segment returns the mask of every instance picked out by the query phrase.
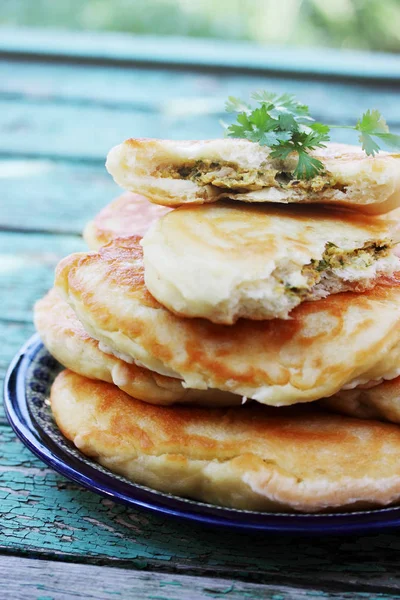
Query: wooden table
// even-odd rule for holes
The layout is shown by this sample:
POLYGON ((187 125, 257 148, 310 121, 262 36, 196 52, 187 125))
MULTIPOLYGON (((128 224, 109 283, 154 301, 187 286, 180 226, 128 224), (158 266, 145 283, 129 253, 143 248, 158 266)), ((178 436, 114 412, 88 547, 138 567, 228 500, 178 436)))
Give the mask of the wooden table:
MULTIPOLYGON (((1 31, 0 36, 0 276, 1 280, 0 347, 1 376, 18 347, 33 333, 32 304, 52 285, 54 265, 66 254, 86 248, 80 236, 84 223, 119 192, 102 165, 109 148, 129 136, 198 138, 219 137, 224 100, 231 94, 247 97, 250 91, 261 88, 293 92, 309 104, 316 117, 331 123, 353 123, 365 108, 380 108, 395 131, 400 132, 400 66, 398 57, 301 51, 291 52, 263 51, 244 44, 151 39, 142 41, 117 35, 82 35, 1 31)), ((304 538, 234 534, 163 519, 124 507, 86 491, 47 468, 18 441, 1 412, 0 431, 0 540, 1 598, 47 600, 66 598, 225 599, 348 598, 400 598, 400 531, 356 537, 304 538)))

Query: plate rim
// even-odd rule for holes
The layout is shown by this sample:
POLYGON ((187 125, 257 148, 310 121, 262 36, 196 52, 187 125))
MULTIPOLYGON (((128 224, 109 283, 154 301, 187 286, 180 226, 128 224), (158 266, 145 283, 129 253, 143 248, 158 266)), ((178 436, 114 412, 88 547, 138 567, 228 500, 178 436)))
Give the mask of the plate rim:
POLYGON ((174 496, 161 496, 157 490, 146 490, 133 483, 125 483, 115 478, 112 472, 102 473, 82 460, 71 456, 49 438, 46 445, 46 435, 30 416, 26 394, 26 377, 29 366, 37 353, 44 346, 37 332, 28 339, 11 361, 4 380, 4 406, 8 421, 15 433, 25 446, 46 464, 62 475, 89 490, 114 501, 133 508, 176 519, 183 519, 199 525, 211 526, 240 531, 304 535, 369 533, 393 527, 400 526, 400 506, 347 513, 328 514, 290 513, 231 512, 228 508, 210 505, 194 501, 189 505, 185 499, 174 496), (135 491, 135 497, 127 493, 125 489, 135 491))

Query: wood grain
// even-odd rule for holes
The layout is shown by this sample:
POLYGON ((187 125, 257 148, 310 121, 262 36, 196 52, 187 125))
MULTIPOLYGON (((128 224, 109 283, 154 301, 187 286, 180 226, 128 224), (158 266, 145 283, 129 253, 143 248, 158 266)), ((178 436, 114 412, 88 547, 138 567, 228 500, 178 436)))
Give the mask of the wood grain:
MULTIPOLYGON (((222 130, 215 115, 182 114, 156 113, 152 115, 133 109, 121 108, 117 111, 97 105, 93 106, 65 105, 53 103, 15 101, 0 99, 0 154, 16 157, 34 157, 94 161, 104 164, 105 158, 111 147, 130 137, 149 137, 169 139, 205 139, 221 137, 222 130)), ((332 141, 341 141, 345 143, 356 143, 357 137, 352 130, 334 130, 331 136, 332 141)), ((354 124, 361 113, 358 109, 352 120, 354 124)), ((398 133, 400 128, 392 127, 392 133, 398 133)))
MULTIPOLYGON (((264 88, 279 92, 289 91, 308 101, 316 118, 333 123, 353 123, 365 108, 380 108, 396 131, 400 129, 397 82, 389 81, 398 68, 388 56, 379 64, 341 61, 348 77, 357 64, 358 81, 304 79, 287 74, 294 67, 271 59, 270 55, 259 53, 248 66, 250 54, 226 54, 218 61, 196 49, 198 57, 180 52, 179 60, 196 61, 196 68, 184 71, 172 66, 179 44, 154 48, 152 68, 143 68, 146 46, 135 45, 124 51, 111 35, 107 44, 101 36, 90 42, 81 38, 71 47, 71 37, 52 34, 53 45, 50 53, 44 50, 49 38, 39 31, 32 37, 1 37, 0 48, 15 58, 11 61, 0 60, 0 229, 0 279, 1 299, 0 330, 0 380, 14 354, 32 332, 32 304, 52 286, 54 266, 64 255, 86 248, 79 234, 86 221, 119 192, 103 167, 108 148, 129 136, 182 137, 202 138, 222 135, 218 122, 227 95, 248 96, 251 90, 264 88), (363 80, 375 70, 375 77, 390 78, 378 87, 363 80), (224 61, 226 66, 241 63, 244 72, 214 69, 224 61), (65 59, 73 53, 80 54, 79 64, 65 59), (43 61, 35 60, 31 53, 35 46, 43 61), (254 70, 269 68, 269 73, 254 70)), ((2 598, 47 600, 71 597, 199 598, 217 597, 238 598, 371 598, 400 597, 400 532, 356 537, 304 538, 236 534, 177 522, 115 504, 73 484, 44 465, 20 443, 0 413, 0 573, 2 598), (14 559, 11 554, 42 558, 38 561, 14 559), (68 564, 43 559, 69 560, 68 564)), ((316 75, 334 73, 334 64, 317 52, 314 65, 316 75)))
POLYGON ((52 160, 28 159, 15 160, 9 159, 0 160, 1 193, 0 206, 4 205, 4 210, 0 210, 0 227, 7 229, 25 231, 37 231, 57 233, 69 233, 80 235, 86 223, 90 219, 115 197, 123 192, 113 181, 106 171, 103 165, 96 165, 61 162, 52 160))
MULTIPOLYGON (((167 73, 150 74, 137 68, 125 73, 124 84, 121 70, 102 67, 77 66, 73 76, 70 65, 50 65, 31 65, 15 63, 12 67, 15 72, 10 75, 11 65, 1 65, 3 74, 0 78, 0 153, 4 156, 94 161, 103 164, 107 153, 111 147, 129 137, 156 137, 178 139, 199 139, 219 137, 223 134, 218 118, 223 115, 224 102, 229 94, 249 96, 250 90, 265 88, 279 92, 289 91, 307 99, 316 118, 333 123, 354 124, 362 111, 372 106, 381 109, 395 132, 400 130, 400 117, 396 111, 396 89, 388 87, 380 90, 364 85, 352 86, 314 81, 300 82, 293 79, 284 80, 233 76, 209 77, 199 73, 172 73, 169 83, 167 73), (165 96, 159 90, 170 89, 165 96), (74 76, 74 86, 70 83, 74 76)), ((354 143, 357 138, 352 131, 334 130, 331 139, 354 143)))
POLYGON ((160 37, 148 35, 135 35, 120 33, 106 33, 90 31, 90 36, 83 32, 73 32, 66 30, 52 31, 48 29, 10 28, 2 27, 0 39, 0 52, 7 56, 33 55, 39 57, 62 58, 109 62, 124 64, 138 63, 157 66, 177 65, 181 67, 235 70, 259 70, 280 73, 293 73, 311 76, 335 76, 356 79, 399 80, 400 66, 396 56, 388 53, 376 53, 324 48, 286 48, 268 47, 246 42, 232 42, 225 40, 164 36, 161 41, 160 37))
MULTIPOLYGON (((135 110, 147 113, 161 113, 169 115, 191 115, 195 118, 200 115, 214 115, 216 119, 224 113, 224 103, 230 94, 248 99, 252 91, 265 89, 281 93, 295 93, 300 99, 309 104, 311 112, 316 118, 334 123, 344 122, 351 123, 364 111, 372 107, 379 108, 392 126, 400 123, 400 117, 397 106, 398 90, 395 85, 382 82, 379 86, 361 82, 319 81, 315 79, 302 80, 292 77, 283 78, 265 75, 243 75, 223 72, 216 74, 197 71, 161 70, 144 69, 132 66, 123 68, 95 65, 16 61, 5 61, 0 59, 0 97, 11 100, 37 101, 47 105, 51 103, 66 105, 94 105, 135 110)), ((127 135, 133 135, 132 122, 126 122, 127 135)), ((202 123, 197 123, 200 138, 202 123)))
MULTIPOLYGON (((2 388, 4 377, 10 362, 13 357, 23 345, 26 341, 34 332, 34 328, 33 323, 26 323, 10 322, 0 319, 0 387, 2 388)), ((5 422, 3 403, 0 401, 0 424, 5 422)))
POLYGON ((0 552, 26 552, 32 557, 54 558, 105 564, 134 569, 231 579, 233 572, 235 579, 274 585, 295 585, 325 590, 347 590, 383 593, 400 592, 400 578, 397 567, 400 556, 400 535, 394 533, 360 537, 307 538, 252 535, 222 531, 179 522, 130 509, 98 496, 68 481, 45 466, 20 443, 7 425, 0 427, 0 500, 2 509, 0 515, 0 552))
MULTIPOLYGON (((0 235, 0 279, 1 299, 0 330, 0 383, 1 383, 9 363, 14 355, 34 331, 32 320, 32 309, 35 301, 42 297, 53 284, 54 278, 54 269, 59 260, 68 254, 87 248, 82 239, 76 236, 66 236, 42 235, 34 233, 25 234, 2 231, 0 235)), ((1 403, 0 408, 0 422, 4 422, 4 411, 1 403)))
POLYGON ((44 295, 53 284, 54 278, 54 268, 61 258, 73 252, 85 249, 85 245, 80 238, 73 236, 62 236, 31 234, 27 235, 9 232, 0 232, 0 288, 2 292, 2 307, 1 316, 2 320, 32 323, 32 308, 35 301, 44 295))
MULTIPOLYGON (((197 600, 213 598, 223 598, 227 600, 241 600, 245 598, 249 600, 269 599, 274 600, 301 600, 312 597, 317 600, 322 600, 328 597, 326 592, 313 589, 303 589, 284 586, 251 584, 227 579, 188 576, 141 572, 118 568, 92 566, 43 560, 39 561, 3 556, 0 560, 0 580, 3 585, 3 598, 17 600, 32 598, 39 600, 64 600, 68 598, 80 598, 102 600, 115 600, 116 596, 124 599, 137 598, 143 600, 197 600), (18 577, 8 577, 11 572, 18 572, 18 577)), ((330 593, 329 598, 381 600, 389 597, 385 594, 345 593, 330 593)))

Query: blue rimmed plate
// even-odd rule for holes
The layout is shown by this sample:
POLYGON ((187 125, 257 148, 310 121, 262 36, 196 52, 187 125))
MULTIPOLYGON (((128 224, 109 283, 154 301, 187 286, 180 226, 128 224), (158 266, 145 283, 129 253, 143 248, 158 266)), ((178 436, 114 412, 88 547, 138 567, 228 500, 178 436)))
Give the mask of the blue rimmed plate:
POLYGON ((299 514, 265 513, 224 508, 159 492, 144 486, 134 484, 123 477, 114 474, 81 454, 69 441, 64 438, 53 421, 47 400, 52 382, 62 368, 41 344, 40 338, 36 335, 30 339, 13 360, 6 377, 4 397, 6 412, 11 425, 18 436, 27 447, 47 464, 66 477, 97 493, 130 506, 177 518, 186 519, 207 525, 223 526, 231 529, 283 533, 316 534, 369 532, 400 525, 400 507, 388 508, 361 512, 326 514, 299 514))

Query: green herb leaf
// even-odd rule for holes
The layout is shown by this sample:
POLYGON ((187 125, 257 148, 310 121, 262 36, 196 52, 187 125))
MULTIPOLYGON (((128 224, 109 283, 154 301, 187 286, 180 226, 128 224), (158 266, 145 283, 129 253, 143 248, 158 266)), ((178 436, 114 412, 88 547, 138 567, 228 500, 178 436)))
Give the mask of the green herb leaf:
POLYGON ((393 134, 389 133, 382 133, 377 136, 385 145, 387 147, 392 150, 399 151, 400 149, 400 135, 393 134))
POLYGON ((371 134, 378 133, 388 133, 389 129, 385 120, 382 116, 379 111, 375 109, 376 110, 368 110, 363 114, 361 119, 357 121, 355 129, 362 132, 371 134))
MULTIPOLYGON (((291 94, 276 94, 265 91, 260 91, 252 94, 252 98, 260 105, 254 108, 249 104, 235 97, 229 97, 226 107, 227 112, 239 113, 236 122, 226 128, 226 134, 230 137, 242 138, 271 148, 271 157, 285 161, 291 153, 298 154, 298 163, 293 172, 293 176, 299 179, 308 179, 324 172, 324 167, 323 163, 309 154, 312 150, 325 147, 325 142, 329 141, 330 128, 335 127, 316 122, 310 115, 308 106, 301 103, 291 94)), ((400 151, 400 136, 390 133, 387 123, 379 111, 375 109, 366 111, 353 127, 345 126, 360 133, 359 140, 366 154, 374 156, 381 149, 379 144, 385 144, 389 149, 400 151)))
POLYGON ((285 144, 281 144, 274 147, 272 147, 271 152, 270 154, 272 158, 275 158, 283 161, 287 159, 290 153, 291 154, 294 150, 293 145, 285 144))
POLYGON ((360 132, 359 140, 365 153, 373 156, 380 150, 380 146, 379 142, 383 142, 389 149, 400 150, 400 136, 390 133, 389 128, 385 120, 377 109, 371 111, 369 110, 364 113, 361 119, 356 123, 355 129, 360 132))
POLYGON ((279 115, 278 120, 278 126, 280 130, 285 131, 289 133, 298 129, 298 125, 295 118, 294 118, 293 114, 289 113, 284 113, 279 115))
POLYGON ((273 117, 278 118, 279 113, 286 112, 299 117, 302 116, 308 116, 309 110, 308 106, 305 105, 296 100, 295 96, 290 94, 284 94, 280 95, 263 91, 252 93, 251 97, 259 103, 273 105, 271 109, 273 117))
POLYGON ((312 157, 304 150, 298 149, 298 163, 293 173, 294 177, 300 179, 310 179, 324 172, 324 166, 322 162, 317 159, 312 157))
POLYGON ((389 129, 385 120, 378 110, 368 110, 363 114, 361 119, 357 121, 355 128, 356 130, 361 132, 359 139, 363 149, 367 155, 371 155, 374 156, 380 149, 379 143, 372 137, 381 137, 382 134, 389 134, 389 129))
POLYGON ((367 155, 371 155, 373 156, 377 153, 379 152, 380 148, 379 144, 372 138, 370 134, 364 133, 362 133, 358 138, 361 144, 363 149, 367 155))
POLYGON ((308 126, 322 137, 323 136, 324 137, 324 141, 329 141, 329 137, 330 127, 321 123, 317 122, 314 122, 308 126))
POLYGON ((228 96, 228 101, 226 102, 225 107, 226 112, 239 112, 239 113, 247 111, 251 111, 251 109, 250 105, 235 97, 231 96, 229 98, 228 96))

